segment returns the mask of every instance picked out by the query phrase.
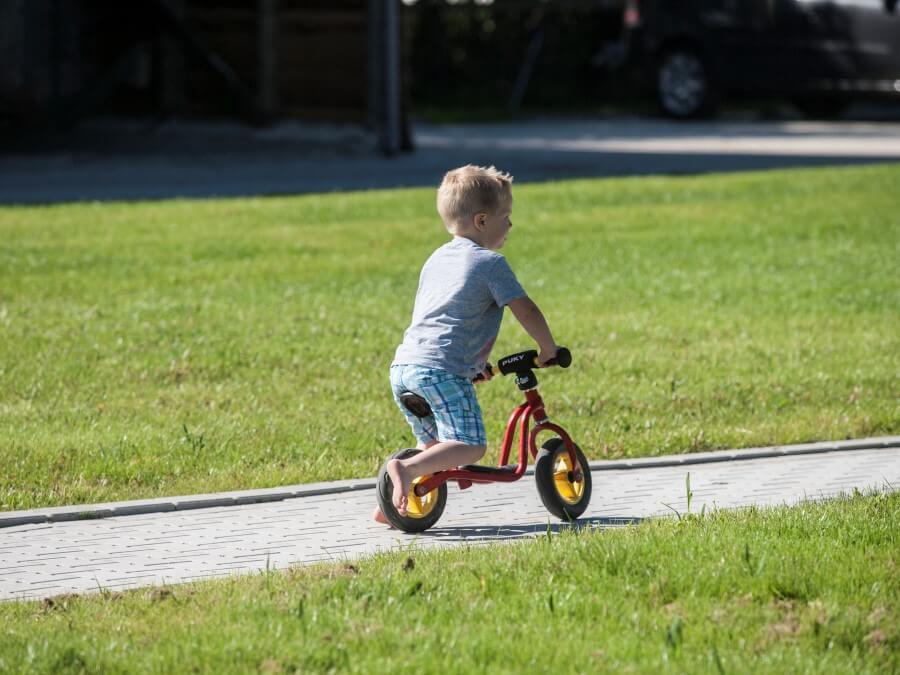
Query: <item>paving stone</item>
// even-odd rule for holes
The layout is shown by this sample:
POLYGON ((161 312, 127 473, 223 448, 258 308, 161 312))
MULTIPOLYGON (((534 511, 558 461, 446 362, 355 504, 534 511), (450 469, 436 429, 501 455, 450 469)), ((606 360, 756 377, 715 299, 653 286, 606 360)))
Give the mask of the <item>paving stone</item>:
MULTIPOLYGON (((344 482, 338 494, 324 494, 322 483, 304 492, 301 485, 280 490, 304 496, 274 501, 259 493, 240 505, 178 510, 173 508, 156 513, 21 524, 0 529, 0 600, 32 599, 65 593, 84 593, 190 581, 326 561, 346 561, 388 550, 482 544, 540 536, 567 528, 545 512, 531 476, 514 483, 475 486, 464 491, 451 484, 445 514, 434 529, 416 536, 400 533, 370 521, 376 495, 360 481, 344 482)), ((593 469, 593 500, 579 526, 596 528, 621 527, 651 517, 687 512, 686 475, 690 472, 691 510, 793 504, 804 499, 820 499, 857 490, 900 488, 900 448, 846 450, 813 454, 772 452, 754 459, 730 459, 699 464, 645 462, 634 467, 593 469)), ((202 495, 209 502, 225 495, 202 495)), ((121 515, 123 504, 111 509, 121 515)), ((71 506, 64 515, 78 512, 71 506)))

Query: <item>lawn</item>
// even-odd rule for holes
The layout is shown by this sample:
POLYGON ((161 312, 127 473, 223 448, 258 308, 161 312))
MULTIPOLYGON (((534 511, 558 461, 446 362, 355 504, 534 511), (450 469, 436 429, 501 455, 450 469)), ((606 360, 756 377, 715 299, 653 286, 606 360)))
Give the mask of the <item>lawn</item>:
POLYGON ((519 673, 533 672, 730 673, 890 673, 900 668, 900 493, 851 497, 789 508, 708 513, 702 517, 667 518, 617 530, 570 532, 521 543, 431 551, 399 551, 364 560, 190 585, 0 605, 0 671, 18 673, 326 672, 519 673))
MULTIPOLYGON (((388 393, 387 367, 409 318, 420 264, 447 237, 434 212, 434 190, 420 189, 287 197, 0 208, 0 510, 245 488, 374 475, 386 454, 412 440, 388 393)), ((689 177, 570 181, 516 186, 512 235, 504 253, 574 359, 572 369, 541 374, 550 416, 567 426, 591 460, 897 433, 900 429, 900 277, 896 274, 900 236, 900 164, 689 177)), ((520 396, 511 381, 498 379, 480 389, 490 441, 495 448, 509 410, 520 396)), ((524 332, 507 316, 494 356, 532 346, 524 332)))

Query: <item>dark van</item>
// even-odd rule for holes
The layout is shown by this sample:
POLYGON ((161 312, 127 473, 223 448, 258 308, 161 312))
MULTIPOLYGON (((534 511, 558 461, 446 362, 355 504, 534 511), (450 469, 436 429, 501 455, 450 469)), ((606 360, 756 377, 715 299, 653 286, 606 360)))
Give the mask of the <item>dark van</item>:
POLYGON ((637 67, 643 85, 653 87, 663 112, 675 118, 691 118, 711 115, 720 100, 739 96, 774 97, 789 100, 809 116, 834 117, 852 100, 863 97, 900 98, 900 15, 897 10, 897 0, 625 0, 623 43, 607 53, 622 55, 621 62, 637 67))

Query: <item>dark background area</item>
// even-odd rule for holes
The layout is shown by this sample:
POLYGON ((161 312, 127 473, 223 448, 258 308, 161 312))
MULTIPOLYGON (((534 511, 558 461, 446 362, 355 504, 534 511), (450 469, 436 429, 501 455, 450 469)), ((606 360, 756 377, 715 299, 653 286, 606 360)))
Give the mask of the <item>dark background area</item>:
POLYGON ((368 3, 364 0, 132 0, 124 3, 101 0, 0 0, 0 49, 5 61, 0 78, 0 115, 9 123, 66 125, 92 115, 191 116, 241 116, 261 123, 272 117, 364 121, 367 93, 368 3))
MULTIPOLYGON (((241 118, 253 125, 282 119, 371 123, 373 50, 374 0, 134 0, 126 3, 97 0, 0 0, 0 52, 5 64, 0 72, 0 119, 6 126, 63 128, 93 116, 115 116, 203 118, 241 118)), ((490 5, 424 0, 411 5, 398 4, 403 103, 409 110, 439 118, 498 115, 534 110, 571 111, 621 100, 628 88, 590 64, 601 43, 621 35, 621 0, 503 0, 490 5)))
MULTIPOLYGON (((597 56, 613 57, 624 33, 629 0, 497 0, 492 4, 420 0, 411 6, 383 0, 8 0, 0 1, 0 203, 53 203, 62 201, 283 194, 437 184, 447 167, 473 162, 508 167, 522 181, 664 173, 677 174, 897 160, 898 107, 843 118, 877 120, 878 124, 793 124, 800 114, 785 104, 747 102, 721 112, 724 119, 685 123, 659 119, 655 99, 637 88, 628 70, 596 68, 597 56), (409 138, 414 138, 416 153, 402 153, 409 138)), ((728 4, 744 0, 671 0, 728 4)))
MULTIPOLYGON (((91 119, 124 118, 162 125, 172 120, 235 121, 253 129, 288 121, 344 123, 382 132, 390 118, 402 128, 403 146, 409 148, 409 118, 433 122, 503 121, 541 114, 588 118, 658 114, 657 105, 644 77, 632 69, 599 67, 598 58, 624 42, 626 13, 635 0, 497 0, 490 4, 471 1, 421 0, 405 3, 382 0, 129 0, 0 0, 0 150, 46 147, 91 119), (399 103, 390 112, 383 103, 390 95, 399 103), (384 8, 393 6, 396 14, 385 19, 384 8), (391 47, 397 50, 395 61, 385 58, 391 47)), ((781 115, 771 101, 741 101, 769 117, 781 115)))
POLYGON ((450 116, 515 113, 529 110, 568 111, 634 102, 636 92, 634 83, 592 66, 592 60, 603 45, 622 37, 623 0, 559 0, 551 2, 528 0, 507 0, 489 5, 449 4, 441 0, 421 0, 403 11, 405 71, 409 101, 414 110, 438 119, 450 116))

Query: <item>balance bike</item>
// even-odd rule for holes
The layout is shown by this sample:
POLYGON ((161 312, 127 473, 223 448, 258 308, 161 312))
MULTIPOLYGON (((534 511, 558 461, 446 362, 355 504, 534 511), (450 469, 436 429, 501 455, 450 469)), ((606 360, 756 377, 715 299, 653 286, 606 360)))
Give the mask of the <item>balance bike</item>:
MULTIPOLYGON (((563 428, 551 422, 545 412, 544 403, 537 390, 538 382, 533 370, 537 365, 537 350, 528 350, 500 358, 497 367, 502 375, 515 374, 517 387, 525 394, 525 402, 514 409, 506 427, 498 466, 467 465, 418 477, 412 482, 408 496, 407 515, 401 515, 392 503, 393 486, 384 463, 377 480, 377 499, 382 513, 393 526, 405 532, 422 532, 433 526, 440 518, 446 505, 448 481, 455 481, 461 489, 467 489, 474 483, 512 482, 522 478, 527 468, 529 451, 535 462, 535 477, 539 494, 544 505, 551 514, 565 521, 575 520, 587 509, 592 489, 591 473, 585 456, 563 428), (518 464, 507 464, 518 425, 519 435, 518 464), (537 451, 536 435, 549 431, 557 435, 547 440, 537 451), (529 427, 533 417, 535 427, 529 427)), ((432 414, 426 399, 411 392, 405 392, 400 397, 403 404, 415 415, 421 418, 432 414)), ((568 368, 571 362, 569 349, 559 348, 556 358, 545 364, 568 368)), ((410 448, 397 451, 387 460, 408 458, 423 451, 410 448)))

